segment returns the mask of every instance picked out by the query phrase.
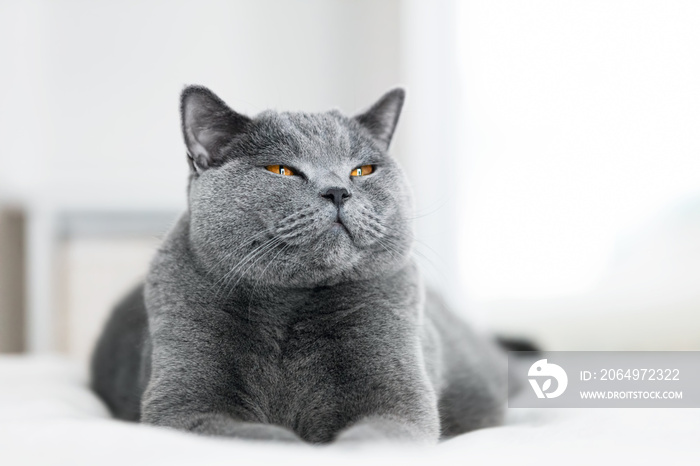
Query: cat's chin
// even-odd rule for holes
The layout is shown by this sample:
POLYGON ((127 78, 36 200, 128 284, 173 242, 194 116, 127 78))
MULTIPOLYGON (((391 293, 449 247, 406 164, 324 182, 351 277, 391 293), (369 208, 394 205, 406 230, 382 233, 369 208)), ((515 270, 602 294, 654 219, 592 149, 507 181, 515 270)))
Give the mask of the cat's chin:
POLYGON ((332 223, 319 238, 319 243, 321 248, 326 256, 346 256, 355 253, 352 237, 346 226, 341 223, 332 223))

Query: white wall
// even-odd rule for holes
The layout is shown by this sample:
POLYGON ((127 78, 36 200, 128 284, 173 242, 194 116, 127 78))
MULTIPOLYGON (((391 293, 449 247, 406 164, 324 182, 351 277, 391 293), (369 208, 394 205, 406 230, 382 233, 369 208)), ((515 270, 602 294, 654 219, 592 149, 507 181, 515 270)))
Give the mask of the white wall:
POLYGON ((8 195, 29 197, 40 196, 65 199, 68 204, 93 205, 101 208, 149 204, 169 207, 182 205, 187 171, 179 129, 178 96, 184 84, 199 83, 214 89, 236 110, 253 113, 269 108, 316 111, 337 107, 352 113, 366 106, 399 81, 398 32, 398 1, 252 0, 218 1, 128 1, 112 2, 31 0, 26 2, 2 2, 0 13, 0 56, 3 69, 0 75, 0 127, 4 147, 0 154, 0 191, 8 195))
POLYGON ((463 228, 466 244, 463 261, 473 292, 482 297, 537 297, 585 291, 604 275, 619 237, 675 203, 700 195, 700 140, 696 134, 700 123, 700 3, 679 1, 599 0, 555 1, 496 0, 463 2, 460 16, 461 58, 468 120, 464 126, 469 138, 470 163, 465 171, 473 175, 469 189, 462 193, 467 211, 463 228))
POLYGON ((460 262, 464 287, 483 305, 493 326, 514 333, 528 331, 553 349, 700 349, 700 229, 700 91, 700 3, 689 1, 635 0, 491 0, 459 2, 460 58, 466 112, 462 127, 469 155, 460 169, 468 179, 461 191, 460 262))
POLYGON ((401 64, 402 76, 409 92, 400 125, 399 136, 396 147, 413 188, 415 209, 415 230, 414 256, 430 286, 440 291, 454 307, 466 312, 468 307, 466 295, 459 285, 458 266, 455 244, 459 241, 456 225, 460 214, 458 199, 459 186, 463 179, 455 169, 456 161, 461 157, 459 139, 460 85, 458 71, 455 12, 455 0, 404 0, 401 5, 402 44, 401 51, 401 64))

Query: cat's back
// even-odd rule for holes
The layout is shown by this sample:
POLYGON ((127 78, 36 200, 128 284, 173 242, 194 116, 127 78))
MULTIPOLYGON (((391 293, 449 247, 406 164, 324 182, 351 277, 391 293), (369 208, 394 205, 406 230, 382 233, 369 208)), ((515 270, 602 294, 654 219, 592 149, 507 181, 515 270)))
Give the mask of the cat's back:
POLYGON ((422 339, 427 371, 438 396, 443 438, 448 438, 475 429, 496 425, 501 422, 507 396, 506 383, 506 374, 507 368, 504 352, 496 345, 494 340, 473 329, 459 314, 452 310, 435 290, 428 288, 425 293, 424 316, 422 339))
POLYGON ((147 375, 149 358, 148 323, 143 291, 143 284, 139 284, 116 305, 98 341, 92 357, 91 368, 91 386, 107 405, 115 417, 125 420, 138 421, 140 416, 140 403, 147 375))

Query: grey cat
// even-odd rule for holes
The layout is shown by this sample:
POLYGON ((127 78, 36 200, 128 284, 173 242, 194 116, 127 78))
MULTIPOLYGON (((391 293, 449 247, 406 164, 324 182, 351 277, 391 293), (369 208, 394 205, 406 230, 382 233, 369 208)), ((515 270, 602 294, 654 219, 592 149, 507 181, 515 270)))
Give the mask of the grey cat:
POLYGON ((164 240, 143 283, 116 307, 98 343, 92 362, 92 386, 118 418, 212 435, 320 443, 383 439, 433 443, 474 429, 496 425, 501 421, 507 394, 503 354, 490 340, 478 335, 446 308, 438 296, 425 288, 412 257, 411 196, 401 168, 387 152, 405 99, 403 89, 390 91, 365 112, 350 119, 336 111, 318 114, 264 112, 253 119, 235 112, 208 89, 194 85, 183 90, 181 101, 182 126, 190 168, 188 208, 164 240))

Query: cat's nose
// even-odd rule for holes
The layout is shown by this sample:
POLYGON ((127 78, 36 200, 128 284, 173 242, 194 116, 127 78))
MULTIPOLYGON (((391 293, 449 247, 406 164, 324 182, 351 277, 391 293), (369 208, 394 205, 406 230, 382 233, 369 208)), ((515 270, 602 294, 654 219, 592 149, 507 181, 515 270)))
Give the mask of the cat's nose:
POLYGON ((321 193, 321 197, 327 198, 335 204, 339 208, 351 195, 347 189, 339 187, 332 187, 327 189, 321 193))

